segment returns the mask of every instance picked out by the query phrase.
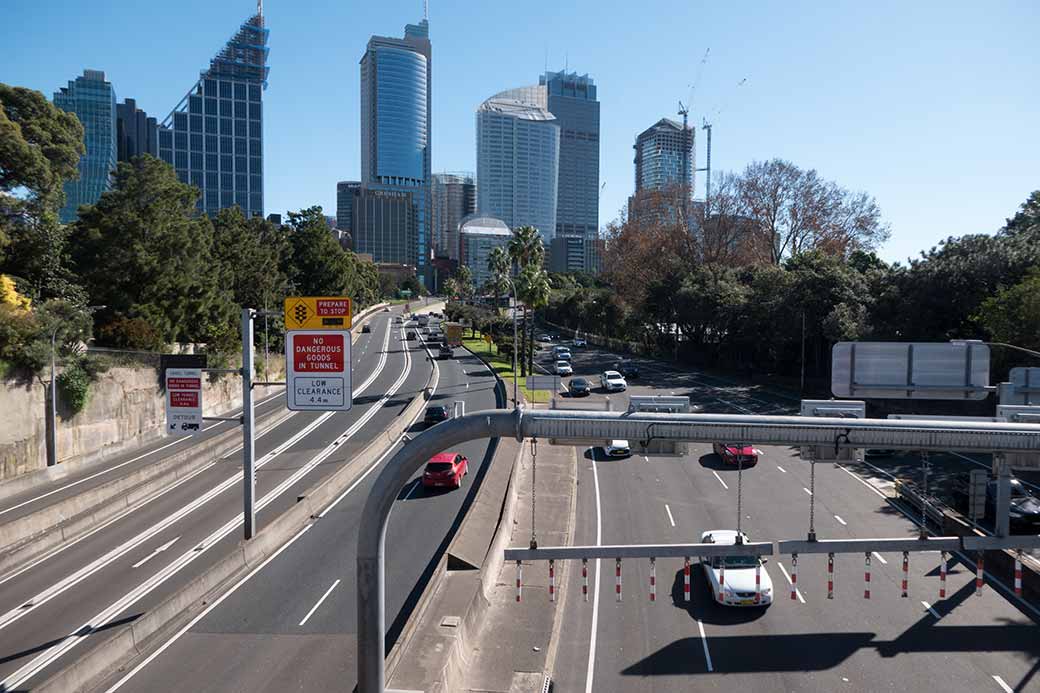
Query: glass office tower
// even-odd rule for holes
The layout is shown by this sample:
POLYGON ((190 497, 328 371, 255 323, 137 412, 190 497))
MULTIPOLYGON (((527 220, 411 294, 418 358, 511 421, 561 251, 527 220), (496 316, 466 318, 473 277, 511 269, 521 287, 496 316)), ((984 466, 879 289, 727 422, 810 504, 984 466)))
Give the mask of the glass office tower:
POLYGON ((116 168, 117 158, 116 115, 116 97, 113 87, 105 78, 104 72, 95 70, 84 70, 83 74, 55 93, 53 99, 55 106, 65 111, 74 113, 83 125, 85 153, 79 160, 79 178, 65 183, 64 188, 66 200, 59 214, 62 223, 69 223, 76 220, 79 205, 96 203, 103 192, 111 188, 111 172, 116 168))
POLYGON ((199 207, 211 216, 222 208, 238 205, 248 217, 263 214, 263 144, 262 93, 267 85, 268 30, 264 27, 264 17, 258 14, 246 21, 211 62, 209 69, 201 72, 200 78, 159 128, 159 157, 174 166, 180 180, 196 186, 202 191, 199 207))
POLYGON ((434 245, 437 257, 444 257, 455 261, 459 261, 459 225, 462 219, 476 211, 476 183, 472 173, 439 173, 432 176, 432 186, 434 245))
POLYGON ((635 189, 637 194, 647 190, 659 190, 672 185, 687 185, 692 192, 693 186, 694 152, 694 130, 668 118, 663 118, 652 126, 638 135, 634 146, 635 152, 635 189))
MULTIPOLYGON (((396 233, 403 238, 414 234, 408 258, 404 262, 415 266, 418 279, 429 286, 432 231, 430 133, 431 111, 431 47, 428 21, 424 19, 418 24, 406 24, 404 38, 372 36, 360 61, 361 83, 362 199, 371 191, 402 194, 415 205, 414 227, 408 228, 409 215, 395 214, 385 217, 401 225, 396 233)), ((390 241, 393 234, 385 225, 379 238, 360 238, 371 226, 355 229, 355 245, 369 248, 376 262, 401 262, 398 240, 390 241)))
POLYGON ((547 246, 556 233, 557 187, 559 164, 560 128, 553 114, 537 102, 537 87, 506 91, 489 98, 478 109, 476 116, 477 146, 477 209, 480 214, 501 219, 511 228, 527 225, 537 228, 547 246), (524 101, 529 92, 533 97, 531 101, 524 101))

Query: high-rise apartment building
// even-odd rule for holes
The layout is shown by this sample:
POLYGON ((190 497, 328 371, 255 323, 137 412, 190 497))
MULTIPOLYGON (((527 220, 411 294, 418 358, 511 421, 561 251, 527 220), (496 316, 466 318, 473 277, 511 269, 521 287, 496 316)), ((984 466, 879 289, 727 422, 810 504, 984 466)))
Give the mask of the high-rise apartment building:
MULTIPOLYGON (((594 81, 587 75, 561 71, 547 72, 540 77, 538 85, 546 90, 546 105, 560 127, 559 166, 557 191, 556 235, 589 239, 598 238, 600 127, 600 106, 594 81)), ((584 269, 583 260, 577 264, 569 263, 572 271, 584 269)))
POLYGON ((138 155, 147 154, 158 158, 158 126, 156 118, 148 116, 146 112, 138 108, 134 99, 126 98, 124 102, 116 105, 117 121, 117 155, 118 161, 129 161, 138 155))
POLYGON ((246 216, 263 215, 264 202, 263 179, 263 139, 262 94, 267 85, 268 32, 262 15, 258 13, 242 24, 237 32, 211 61, 208 69, 201 72, 198 80, 159 128, 159 157, 174 166, 179 180, 198 187, 203 192, 198 206, 210 215, 222 208, 238 205, 246 216))
POLYGON ((557 196, 560 144, 560 127, 554 116, 545 106, 545 88, 529 87, 501 92, 482 103, 476 114, 477 148, 477 209, 480 214, 500 219, 510 228, 528 225, 538 229, 546 246, 550 243, 556 232, 557 196))
POLYGON ((462 219, 476 211, 476 185, 474 175, 470 173, 436 173, 432 178, 433 222, 435 256, 459 261, 459 244, 458 227, 462 219))
POLYGON ((79 179, 67 181, 64 186, 66 201, 59 214, 62 223, 70 223, 76 219, 79 206, 96 203, 102 193, 110 189, 112 172, 117 164, 116 96, 113 87, 106 79, 103 71, 85 69, 83 75, 71 81, 54 94, 53 101, 56 107, 75 114, 84 127, 85 154, 79 159, 79 179))
POLYGON ((660 190, 670 186, 679 185, 687 185, 692 194, 693 187, 694 153, 694 129, 667 118, 663 118, 652 126, 638 135, 634 144, 635 184, 636 195, 647 190, 660 190))
MULTIPOLYGON (((430 135, 431 111, 431 47, 428 21, 424 18, 420 23, 406 25, 403 38, 372 36, 360 61, 361 83, 361 127, 362 175, 360 200, 386 200, 387 196, 370 196, 370 192, 394 193, 389 197, 399 200, 410 200, 415 207, 413 215, 393 213, 385 218, 403 225, 387 229, 379 238, 361 238, 371 227, 364 225, 354 229, 354 247, 369 247, 375 261, 415 265, 418 279, 429 285, 432 228, 430 135), (406 260, 397 250, 407 234, 410 247, 406 260), (414 225, 405 226, 405 218, 414 218, 414 225)), ((386 202, 365 202, 378 207, 386 202)))
POLYGON ((337 187, 336 228, 348 234, 352 233, 354 218, 354 201, 359 192, 361 185, 360 181, 339 181, 337 187))

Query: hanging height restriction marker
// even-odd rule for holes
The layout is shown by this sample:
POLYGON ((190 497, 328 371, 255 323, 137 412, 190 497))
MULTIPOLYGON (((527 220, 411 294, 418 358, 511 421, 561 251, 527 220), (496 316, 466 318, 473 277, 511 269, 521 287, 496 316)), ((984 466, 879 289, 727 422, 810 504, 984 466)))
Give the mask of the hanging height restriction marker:
POLYGON ((287 333, 286 349, 287 361, 287 409, 298 411, 345 411, 351 409, 352 403, 351 368, 351 340, 349 330, 292 330, 287 333))

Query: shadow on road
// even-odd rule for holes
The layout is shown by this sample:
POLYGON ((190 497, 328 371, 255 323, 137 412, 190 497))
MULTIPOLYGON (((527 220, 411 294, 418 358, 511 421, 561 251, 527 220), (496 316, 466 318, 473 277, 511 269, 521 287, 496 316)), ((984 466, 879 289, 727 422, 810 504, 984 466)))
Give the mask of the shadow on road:
POLYGON ((733 625, 751 622, 763 617, 768 607, 725 607, 714 601, 707 579, 699 562, 693 561, 691 565, 691 598, 689 602, 685 601, 683 589, 684 585, 682 569, 676 571, 671 590, 672 603, 674 607, 686 611, 692 618, 708 624, 721 625, 733 625))

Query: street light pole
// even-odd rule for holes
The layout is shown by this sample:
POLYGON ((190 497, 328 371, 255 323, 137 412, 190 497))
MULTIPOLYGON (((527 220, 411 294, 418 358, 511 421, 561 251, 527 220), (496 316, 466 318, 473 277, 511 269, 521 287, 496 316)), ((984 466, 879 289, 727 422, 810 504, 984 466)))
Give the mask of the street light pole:
POLYGON ((519 407, 518 398, 518 386, 517 357, 518 335, 516 314, 517 298, 515 285, 513 281, 505 276, 505 281, 510 285, 513 301, 511 308, 513 323, 513 334, 514 338, 512 352, 512 363, 514 387, 513 388, 513 399, 515 408, 519 407))
POLYGON ((56 333, 60 327, 60 323, 54 327, 51 333, 50 394, 49 421, 46 450, 47 458, 47 466, 53 466, 57 464, 56 432, 57 421, 56 408, 56 333))

